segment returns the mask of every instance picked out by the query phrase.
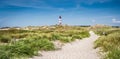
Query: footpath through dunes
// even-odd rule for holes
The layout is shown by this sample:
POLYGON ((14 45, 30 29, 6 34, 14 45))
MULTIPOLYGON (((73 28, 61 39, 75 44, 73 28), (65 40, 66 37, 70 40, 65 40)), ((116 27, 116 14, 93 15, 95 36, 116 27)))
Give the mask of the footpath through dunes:
POLYGON ((31 59, 100 59, 100 58, 97 52, 99 51, 93 48, 94 46, 94 42, 97 38, 98 40, 99 35, 98 37, 96 34, 95 35, 93 31, 88 32, 90 33, 90 37, 89 38, 85 38, 81 40, 77 40, 73 42, 65 44, 64 47, 63 45, 61 50, 53 51, 45 51, 41 52, 42 56, 36 56, 31 59))

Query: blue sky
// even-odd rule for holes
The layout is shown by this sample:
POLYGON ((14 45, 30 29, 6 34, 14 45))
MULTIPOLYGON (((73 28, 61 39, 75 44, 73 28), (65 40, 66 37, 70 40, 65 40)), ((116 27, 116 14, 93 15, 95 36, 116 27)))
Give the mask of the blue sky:
POLYGON ((54 25, 58 23, 58 17, 61 16, 62 16, 62 20, 63 24, 74 25, 92 25, 99 24, 112 25, 116 25, 120 26, 120 0, 0 0, 0 27, 10 26, 8 27, 15 26, 33 26, 50 25, 54 25))

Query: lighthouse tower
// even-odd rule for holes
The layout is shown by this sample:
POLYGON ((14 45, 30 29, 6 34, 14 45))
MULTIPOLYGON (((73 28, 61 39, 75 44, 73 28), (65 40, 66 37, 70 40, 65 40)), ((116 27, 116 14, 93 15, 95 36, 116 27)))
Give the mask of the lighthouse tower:
POLYGON ((58 23, 60 25, 62 25, 62 18, 63 17, 59 16, 58 23))

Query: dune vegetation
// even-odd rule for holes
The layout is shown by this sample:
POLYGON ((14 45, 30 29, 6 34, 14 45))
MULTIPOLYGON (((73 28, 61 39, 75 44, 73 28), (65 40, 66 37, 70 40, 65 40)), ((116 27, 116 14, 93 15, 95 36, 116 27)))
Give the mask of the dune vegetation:
POLYGON ((44 51, 55 50, 55 45, 54 47, 53 41, 59 40, 60 42, 65 43, 71 42, 75 40, 76 39, 81 39, 87 37, 89 37, 89 35, 88 31, 86 27, 74 26, 60 26, 54 25, 56 26, 49 26, 33 27, 28 27, 28 29, 27 30, 23 29, 19 29, 11 28, 7 30, 0 30, 0 59, 18 59, 31 57, 35 55, 38 55, 38 51, 44 51))
POLYGON ((95 29, 95 34, 96 32, 99 36, 100 35, 99 39, 95 41, 95 48, 99 48, 98 47, 103 51, 101 52, 106 53, 104 55, 104 59, 120 59, 120 28, 104 27, 100 28, 95 29))

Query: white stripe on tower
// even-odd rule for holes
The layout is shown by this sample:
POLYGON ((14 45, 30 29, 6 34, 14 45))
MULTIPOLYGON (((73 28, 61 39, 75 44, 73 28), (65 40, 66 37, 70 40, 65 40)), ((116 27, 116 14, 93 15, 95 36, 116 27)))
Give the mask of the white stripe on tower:
POLYGON ((59 20, 58 21, 60 26, 62 23, 62 18, 63 17, 59 16, 59 20))

